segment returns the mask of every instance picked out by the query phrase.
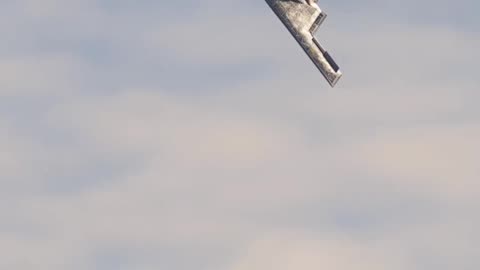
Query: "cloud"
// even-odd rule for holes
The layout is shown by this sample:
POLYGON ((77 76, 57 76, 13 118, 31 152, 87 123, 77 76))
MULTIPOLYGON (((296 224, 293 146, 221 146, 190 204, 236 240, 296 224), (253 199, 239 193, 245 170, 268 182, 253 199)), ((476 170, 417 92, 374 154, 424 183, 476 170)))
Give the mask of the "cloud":
POLYGON ((370 168, 384 175, 383 179, 390 179, 394 181, 414 181, 410 185, 419 190, 426 186, 433 195, 447 194, 455 196, 458 201, 476 197, 476 191, 478 187, 476 181, 480 172, 476 162, 479 158, 478 127, 474 127, 454 128, 443 129, 435 128, 423 130, 419 129, 401 133, 384 135, 379 135, 361 147, 358 151, 364 158, 358 160, 364 160, 366 164, 362 163, 361 168, 370 168))
POLYGON ((64 54, 55 54, 47 56, 31 56, 7 58, 3 58, 0 64, 0 87, 1 89, 0 94, 5 98, 21 96, 42 96, 55 94, 58 95, 65 95, 70 92, 75 90, 78 86, 81 77, 80 74, 84 68, 81 61, 64 54))
POLYGON ((281 231, 267 235, 252 244, 245 255, 229 269, 235 270, 272 268, 285 270, 300 269, 311 269, 332 268, 341 270, 353 269, 403 269, 406 265, 403 266, 396 254, 387 254, 374 244, 370 244, 354 241, 345 237, 340 237, 332 238, 332 235, 319 235, 299 234, 296 232, 281 231))

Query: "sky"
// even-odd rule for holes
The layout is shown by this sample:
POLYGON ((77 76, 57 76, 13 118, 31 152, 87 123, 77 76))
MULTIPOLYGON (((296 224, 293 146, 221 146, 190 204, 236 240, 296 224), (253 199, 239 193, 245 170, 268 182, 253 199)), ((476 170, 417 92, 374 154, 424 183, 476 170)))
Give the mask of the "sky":
POLYGON ((20 270, 134 270, 265 270, 324 269, 351 270, 409 269, 414 270, 475 270, 480 268, 480 109, 480 80, 476 71, 480 56, 480 2, 472 0, 447 0, 321 1, 320 5, 329 15, 317 36, 345 73, 335 89, 331 89, 263 0, 224 1, 25 0, 3 0, 0 4, 0 250, 0 268, 20 270))

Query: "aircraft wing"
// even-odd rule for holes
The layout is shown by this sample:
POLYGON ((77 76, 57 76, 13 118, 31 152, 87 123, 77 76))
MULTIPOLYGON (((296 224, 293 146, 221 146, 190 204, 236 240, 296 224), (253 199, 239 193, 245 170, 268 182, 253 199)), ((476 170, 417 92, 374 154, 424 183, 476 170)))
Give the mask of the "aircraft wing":
POLYGON ((332 87, 335 85, 342 75, 342 74, 338 66, 328 52, 324 49, 322 47, 315 37, 314 34, 326 17, 326 14, 319 9, 309 5, 303 0, 265 0, 274 12, 283 23, 300 45, 320 71, 332 87))

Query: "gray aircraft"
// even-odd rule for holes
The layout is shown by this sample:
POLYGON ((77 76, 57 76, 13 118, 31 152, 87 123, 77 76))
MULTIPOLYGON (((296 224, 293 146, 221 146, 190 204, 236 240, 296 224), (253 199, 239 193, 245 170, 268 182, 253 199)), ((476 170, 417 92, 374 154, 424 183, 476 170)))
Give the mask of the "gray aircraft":
POLYGON ((328 52, 323 48, 315 37, 314 34, 325 19, 327 15, 320 9, 315 0, 266 0, 267 3, 282 22, 314 63, 333 88, 342 75, 338 66, 328 52))

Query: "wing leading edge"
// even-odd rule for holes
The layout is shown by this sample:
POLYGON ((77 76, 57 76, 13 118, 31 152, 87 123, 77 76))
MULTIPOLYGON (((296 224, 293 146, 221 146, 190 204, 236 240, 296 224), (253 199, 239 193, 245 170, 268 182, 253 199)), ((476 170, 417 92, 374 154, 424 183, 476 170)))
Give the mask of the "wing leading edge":
POLYGON ((327 15, 318 8, 309 5, 301 0, 265 0, 274 12, 283 23, 304 50, 326 79, 332 87, 336 84, 342 75, 342 74, 338 66, 328 52, 323 48, 315 37, 314 34, 322 23, 327 15))

